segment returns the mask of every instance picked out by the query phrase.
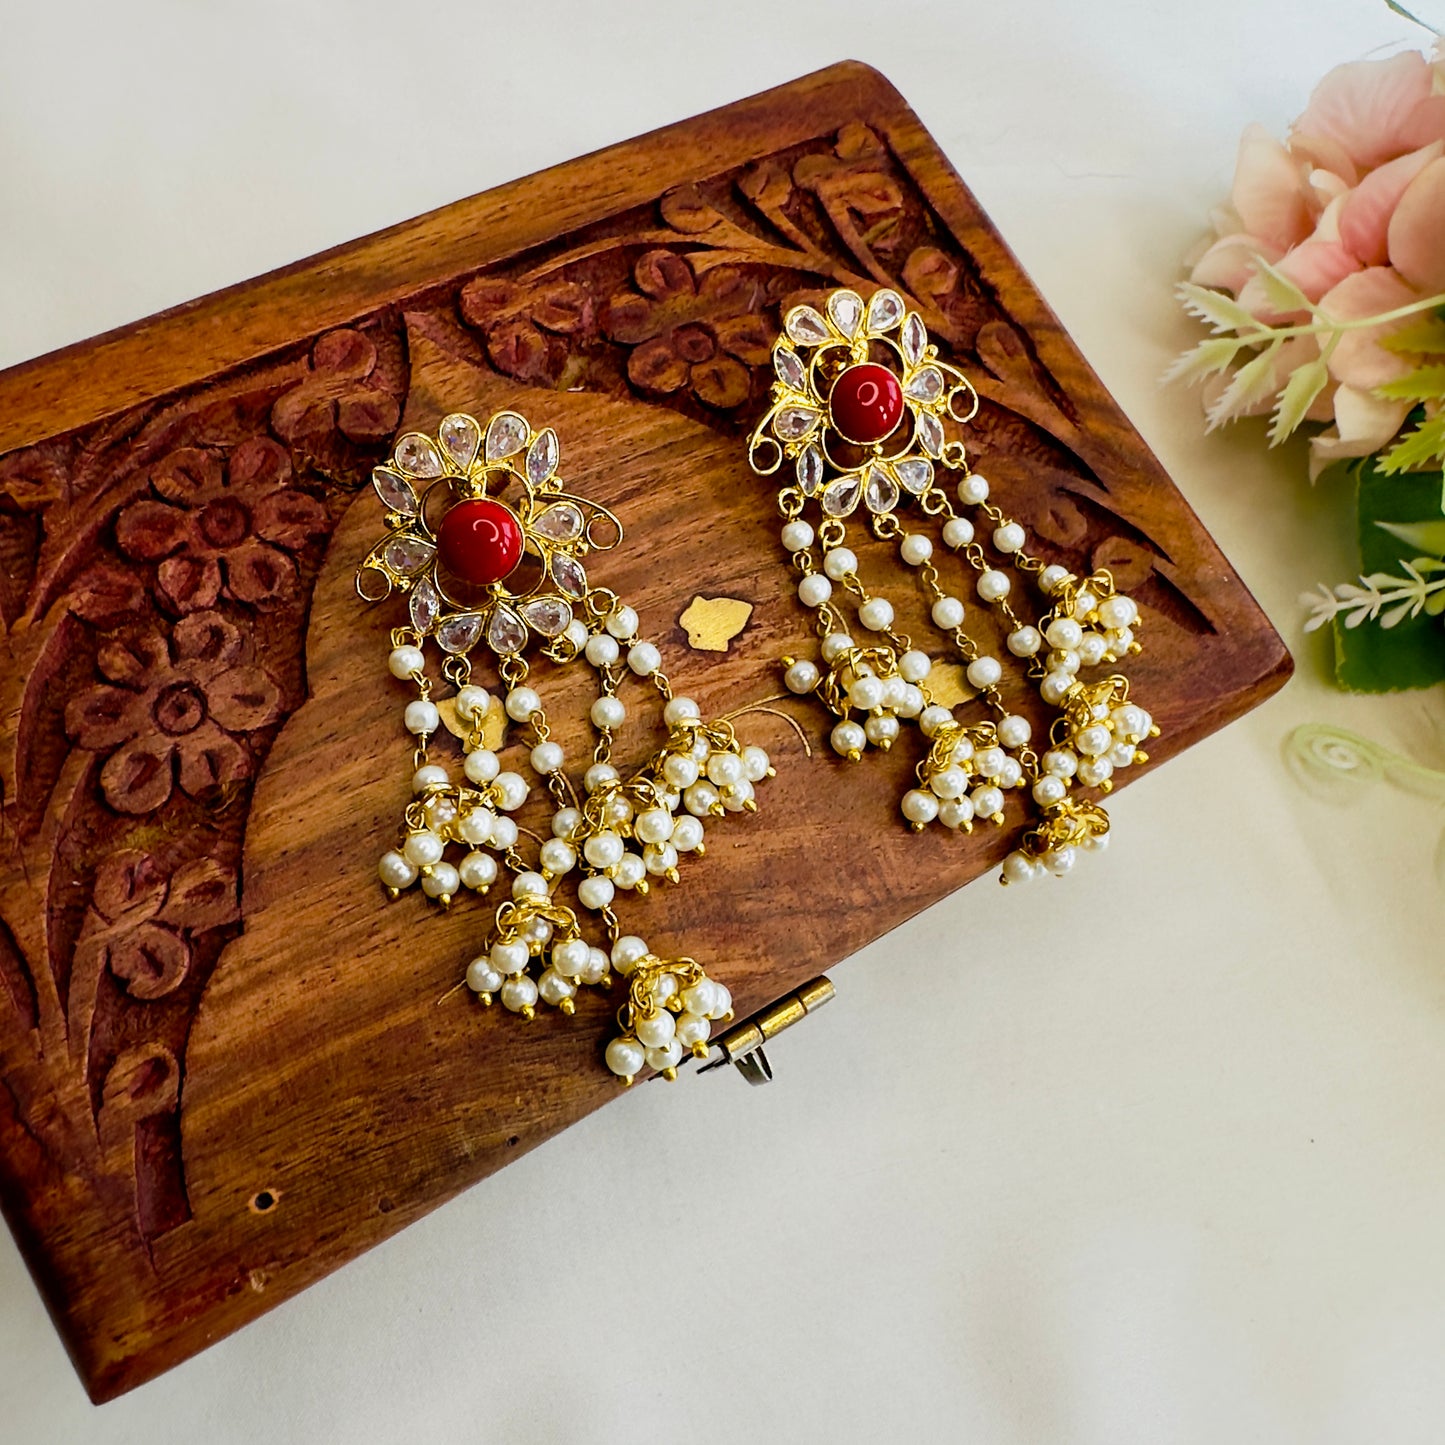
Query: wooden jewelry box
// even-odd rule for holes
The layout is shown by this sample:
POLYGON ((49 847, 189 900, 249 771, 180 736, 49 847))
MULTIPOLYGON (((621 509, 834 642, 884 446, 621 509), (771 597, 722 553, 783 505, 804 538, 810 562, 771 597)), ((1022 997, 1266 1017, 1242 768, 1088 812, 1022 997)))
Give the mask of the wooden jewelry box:
MULTIPOLYGON (((598 574, 638 608, 676 683, 710 714, 760 704, 736 726, 775 758, 756 819, 730 819, 683 882, 626 907, 627 926, 707 961, 746 1018, 999 861, 1017 828, 909 833, 897 811, 915 748, 850 764, 830 751, 822 709, 779 694, 780 657, 812 644, 779 540, 773 488, 749 472, 745 438, 765 406, 780 309, 840 285, 901 290, 982 397, 970 452, 1048 556, 1080 572, 1105 565, 1145 609, 1145 649, 1127 670, 1162 729, 1150 767, 1228 723, 1282 685, 1291 664, 1280 640, 905 103, 868 67, 848 64, 518 182, 0 375, 0 595, 5 647, 0 718, 0 1201, 93 1398, 107 1400, 195 1353, 621 1092, 599 1063, 613 1009, 598 999, 527 1025, 455 988, 484 923, 479 905, 439 913, 414 893, 386 906, 375 876, 407 789, 398 695, 384 668, 392 611, 358 603, 352 573, 381 525, 368 477, 401 429, 511 407, 561 435, 563 475, 618 514, 628 535, 598 574), (841 868, 828 840, 854 836, 867 820, 867 867, 841 868)), ((583 737, 584 682, 563 680, 548 704, 563 743, 583 737)))

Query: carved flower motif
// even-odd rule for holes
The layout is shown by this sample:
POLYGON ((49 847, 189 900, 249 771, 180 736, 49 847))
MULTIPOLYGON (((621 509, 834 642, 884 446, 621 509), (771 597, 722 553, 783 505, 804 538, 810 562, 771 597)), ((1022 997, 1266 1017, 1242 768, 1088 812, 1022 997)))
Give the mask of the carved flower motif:
POLYGON ((752 386, 748 367, 764 365, 769 360, 771 337, 758 311, 765 298, 761 283, 732 267, 716 266, 698 277, 689 258, 661 248, 644 254, 633 269, 637 291, 619 291, 604 305, 601 329, 613 340, 632 347, 627 364, 628 377, 643 390, 669 395, 689 386, 701 402, 718 409, 735 408, 747 400, 752 386))
POLYGON ((101 785, 108 803, 119 812, 142 815, 166 803, 176 783, 192 798, 204 798, 251 775, 256 761, 235 737, 272 724, 281 713, 280 689, 261 668, 241 663, 244 646, 240 631, 219 614, 204 611, 180 619, 170 640, 151 630, 130 641, 115 640, 102 645, 96 662, 106 682, 74 697, 66 708, 66 729, 79 747, 110 754, 101 771, 101 785))
POLYGON ((191 962, 190 936, 232 921, 238 916, 235 873, 212 858, 198 858, 182 864, 170 876, 148 852, 126 848, 107 857, 97 870, 92 898, 77 946, 75 964, 109 968, 133 997, 150 1000, 167 995, 183 981, 191 962))
POLYGON ((593 305, 587 290, 577 282, 555 279, 527 284, 496 276, 481 276, 466 284, 459 297, 459 308, 465 321, 483 332, 489 357, 498 370, 521 381, 551 381, 565 354, 565 346, 555 338, 574 335, 592 323, 593 305))
POLYGON ((367 446, 390 438, 400 418, 400 403, 374 378, 379 356, 373 341, 360 331, 344 327, 321 336, 313 347, 307 376, 275 401, 270 418, 276 434, 299 451, 317 447, 337 431, 352 442, 367 446))
POLYGON ((161 595, 182 613, 212 606, 221 594, 261 607, 289 595, 295 586, 298 570, 291 554, 327 527, 327 514, 321 501, 289 485, 292 467, 286 450, 267 438, 253 438, 238 444, 225 464, 217 453, 192 446, 176 450, 161 461, 149 478, 156 496, 139 499, 123 509, 117 520, 117 540, 122 550, 135 560, 159 562, 157 580, 161 595))

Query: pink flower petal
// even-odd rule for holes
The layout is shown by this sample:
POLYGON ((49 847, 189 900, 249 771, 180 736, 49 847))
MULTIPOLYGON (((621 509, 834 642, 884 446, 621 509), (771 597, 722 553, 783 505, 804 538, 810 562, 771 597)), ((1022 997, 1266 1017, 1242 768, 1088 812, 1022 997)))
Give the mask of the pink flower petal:
POLYGON ((1368 170, 1429 142, 1430 113, 1419 109, 1430 96, 1433 77, 1423 55, 1410 50, 1385 60, 1353 62, 1336 67, 1321 80, 1296 126, 1301 137, 1313 137, 1316 143, 1333 142, 1360 168, 1368 170))
POLYGON ((1406 188, 1429 163, 1445 153, 1445 140, 1436 142, 1387 163, 1370 173, 1346 200, 1339 217, 1340 237, 1351 253, 1364 265, 1385 265, 1389 258, 1387 235, 1391 219, 1406 188))
POLYGON ((1308 135, 1295 128, 1291 133, 1286 146, 1292 156, 1309 170, 1326 172, 1340 178, 1350 188, 1358 183, 1358 171, 1345 149, 1336 142, 1321 136, 1308 135))
POLYGON ((1391 263, 1402 277, 1427 296, 1445 291, 1445 158, 1436 158, 1423 168, 1405 188, 1389 222, 1388 250, 1391 263))
POLYGON ((1281 144, 1261 125, 1255 124, 1246 129, 1241 139, 1231 200, 1246 233, 1259 237, 1282 251, 1306 238, 1312 230, 1312 219, 1305 192, 1304 173, 1281 144))
POLYGON ((1312 238, 1289 252, 1277 265, 1277 270, 1301 289, 1311 301, 1317 302, 1347 276, 1360 269, 1360 262, 1339 242, 1312 238))
MULTIPOLYGON (((1396 322, 1383 327, 1369 327, 1342 333, 1328 363, 1332 375, 1346 386, 1368 391, 1406 373, 1411 368, 1406 360, 1385 350, 1378 344, 1380 339, 1406 322, 1396 322)), ((1355 320, 1382 314, 1420 299, 1390 267, 1371 267, 1348 276, 1322 298, 1318 305, 1327 317, 1337 320, 1355 320)))
POLYGON ((1383 400, 1369 392, 1341 385, 1335 392, 1334 405, 1336 428, 1311 439, 1310 480, 1316 480, 1321 472, 1335 461, 1371 455, 1385 447, 1396 435, 1410 409, 1410 403, 1383 400))
POLYGON ((1280 250, 1258 238, 1243 234, 1232 234, 1215 241, 1196 262, 1189 278, 1195 284, 1215 289, 1222 289, 1237 294, 1254 273, 1256 260, 1261 256, 1272 263, 1278 260, 1281 254, 1280 250))

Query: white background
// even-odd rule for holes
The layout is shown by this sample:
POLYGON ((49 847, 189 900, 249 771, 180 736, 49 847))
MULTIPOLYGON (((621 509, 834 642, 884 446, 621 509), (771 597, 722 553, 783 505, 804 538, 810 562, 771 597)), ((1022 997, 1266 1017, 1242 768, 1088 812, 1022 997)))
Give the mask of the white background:
POLYGON ((902 89, 1299 654, 1300 674, 1283 696, 1118 799, 1114 848, 1066 883, 1007 892, 981 881, 836 970, 841 1001, 774 1050, 780 1081, 761 1091, 728 1076, 639 1090, 200 1358, 99 1412, 87 1404, 10 1238, 0 1230, 0 1439, 8 1445, 93 1441, 630 1442, 723 1435, 769 1441, 1176 1442, 1437 1442, 1445 1437, 1445 900, 1433 865, 1443 810, 1380 786, 1332 803, 1304 790, 1283 765, 1282 742, 1298 722, 1334 721, 1441 763, 1442 692, 1371 701, 1330 690, 1321 649, 1301 640, 1296 594, 1352 565, 1346 509, 1310 492, 1299 450, 1266 456, 1257 427, 1205 439, 1192 394, 1159 389, 1158 374, 1194 334, 1170 301, 1179 259, 1228 185, 1238 131, 1257 118, 1281 132, 1329 65, 1423 37, 1371 0, 1123 0, 920 3, 280 3, 9 4, 0 6, 0 363, 16 362, 555 162, 740 97, 845 56, 871 60, 902 89))

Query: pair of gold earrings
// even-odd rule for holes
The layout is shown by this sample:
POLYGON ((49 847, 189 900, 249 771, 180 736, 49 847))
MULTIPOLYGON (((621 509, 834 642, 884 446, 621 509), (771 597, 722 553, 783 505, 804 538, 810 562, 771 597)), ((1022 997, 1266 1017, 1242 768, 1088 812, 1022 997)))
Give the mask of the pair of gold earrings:
MULTIPOLYGON (((623 928, 614 906, 620 895, 679 880, 686 856, 705 852, 705 826, 730 814, 756 811, 755 789, 774 773, 765 751, 740 742, 729 719, 705 720, 693 700, 675 693, 633 607, 589 577, 590 558, 619 544, 623 529, 607 508, 564 488, 557 434, 507 410, 482 425, 460 412, 443 418, 435 436, 407 432, 372 479, 386 511, 386 533, 357 570, 357 591, 368 603, 404 593, 407 620, 391 632, 390 673, 414 692, 401 716, 413 743, 410 787, 396 846, 381 857, 378 876, 392 897, 413 886, 444 907, 463 891, 505 891, 465 981, 480 998, 531 1019, 543 1003, 571 1013, 581 988, 609 986, 614 970, 627 984, 606 1066, 628 1084, 646 1067, 672 1077, 685 1052, 705 1055, 713 1023, 732 1018, 730 993, 690 957, 661 957, 623 928), (577 787, 534 682, 543 660, 562 667, 582 658, 596 671, 597 695, 588 712, 595 743, 577 787), (641 768, 624 777, 612 761, 615 736, 630 714, 624 686, 661 711, 661 743, 641 768), (540 784, 553 811, 548 839, 525 832, 513 818, 540 784), (531 781, 497 756, 509 728, 524 740, 531 781), (460 740, 460 769, 441 760, 435 743, 448 731, 460 740), (475 654, 491 656, 491 689, 474 679, 475 654), (562 879, 572 879, 577 908, 557 897, 562 879), (428 667, 427 641, 441 654, 439 680, 428 667)), ((1003 823, 1006 792, 1027 786, 1036 815, 1001 870, 1005 883, 1070 870, 1078 854, 1107 840, 1108 815, 1080 789, 1109 790, 1114 772, 1143 759, 1138 744, 1157 729, 1117 674, 1086 681, 1089 672, 1137 650, 1138 609, 1102 571, 1081 579, 1030 554, 1024 529, 1001 512, 950 430, 971 420, 979 400, 964 375, 939 359, 920 318, 887 288, 865 300, 850 290, 789 311, 774 351, 773 403, 750 439, 749 461, 761 476, 785 475, 778 500, 801 603, 815 615, 820 660, 783 659, 788 689, 817 696, 834 716, 831 745, 850 760, 891 744, 914 721, 929 743, 901 812, 915 830, 935 822, 968 832, 977 818, 1003 823), (993 716, 963 723, 929 694, 933 657, 896 629, 892 604, 862 583, 846 527, 860 513, 877 539, 893 542, 930 600, 930 616, 993 716), (933 537, 904 527, 897 511, 910 498, 963 563, 977 596, 1003 620, 1007 647, 1057 714, 1041 754, 1029 720, 1007 708, 999 687, 1004 665, 975 639, 964 602, 944 588, 933 537), (1025 622, 1014 586, 1029 578, 1043 591, 1042 616, 1025 622), (953 473, 960 511, 940 483, 953 473)))

